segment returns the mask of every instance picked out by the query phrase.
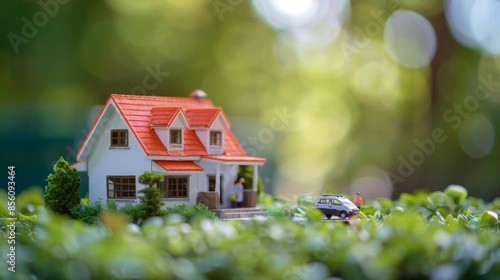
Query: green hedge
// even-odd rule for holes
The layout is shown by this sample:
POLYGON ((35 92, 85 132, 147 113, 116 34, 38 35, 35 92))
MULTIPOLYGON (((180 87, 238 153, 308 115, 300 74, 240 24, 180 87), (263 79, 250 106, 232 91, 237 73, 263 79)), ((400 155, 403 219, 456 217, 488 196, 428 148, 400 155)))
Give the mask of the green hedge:
MULTIPOLYGON (((196 219, 189 225, 182 216, 173 214, 163 218, 155 217, 143 223, 141 227, 133 226, 118 213, 105 212, 99 225, 88 225, 82 222, 56 216, 45 210, 37 192, 24 192, 16 201, 18 212, 16 226, 16 273, 9 272, 5 261, 0 266, 0 279, 70 279, 325 279, 331 277, 352 279, 500 279, 500 224, 497 217, 500 210, 500 203, 498 199, 490 203, 474 198, 458 198, 446 191, 442 192, 405 194, 398 200, 379 199, 365 206, 361 219, 346 225, 342 223, 318 221, 314 209, 309 208, 310 200, 288 204, 282 201, 273 205, 277 218, 270 217, 266 220, 228 221, 196 219), (304 224, 295 223, 278 213, 280 207, 291 214, 304 212, 310 221, 304 224)), ((0 214, 7 217, 5 193, 0 192, 0 214)), ((9 253, 8 243, 0 242, 0 251, 4 257, 9 253)), ((7 220, 3 218, 0 233, 8 236, 7 220)))

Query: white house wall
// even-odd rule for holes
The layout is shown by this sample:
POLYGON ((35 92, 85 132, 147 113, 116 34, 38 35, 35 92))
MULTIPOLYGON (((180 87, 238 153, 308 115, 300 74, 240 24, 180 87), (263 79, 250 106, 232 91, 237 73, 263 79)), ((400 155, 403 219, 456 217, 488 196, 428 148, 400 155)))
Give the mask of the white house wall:
POLYGON ((188 126, 186 121, 183 115, 184 114, 178 113, 171 125, 169 126, 172 128, 184 128, 188 126))
POLYGON ((161 141, 164 146, 167 147, 169 146, 169 132, 168 128, 164 127, 158 127, 160 128, 155 128, 154 130, 157 135, 161 141))
POLYGON ((210 128, 211 130, 216 131, 223 131, 228 128, 224 119, 221 113, 219 113, 215 120, 210 128))
MULTIPOLYGON (((89 190, 89 200, 93 202, 100 198, 107 201, 107 193, 106 176, 136 176, 136 191, 146 187, 138 182, 138 178, 144 171, 151 170, 151 161, 147 159, 145 154, 133 133, 117 112, 115 111, 99 136, 89 157, 88 162, 89 190), (125 148, 110 148, 110 133, 111 129, 128 129, 129 143, 129 147, 125 148)), ((115 199, 118 205, 123 205, 128 202, 136 202, 136 199, 115 199)))

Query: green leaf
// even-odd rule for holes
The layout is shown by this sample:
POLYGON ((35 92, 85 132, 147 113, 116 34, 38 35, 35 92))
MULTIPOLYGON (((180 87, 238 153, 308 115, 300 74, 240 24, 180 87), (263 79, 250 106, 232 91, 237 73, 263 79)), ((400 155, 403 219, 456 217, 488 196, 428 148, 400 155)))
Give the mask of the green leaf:
POLYGON ((373 215, 375 210, 374 209, 373 205, 369 205, 363 204, 360 209, 364 214, 369 215, 373 215))
POLYGON ((400 200, 404 202, 409 205, 413 205, 417 203, 417 199, 414 195, 406 193, 402 193, 400 196, 400 200))
POLYGON ((495 212, 491 211, 485 211, 482 216, 480 220, 479 226, 481 227, 485 227, 494 226, 498 221, 498 216, 495 212))
POLYGON ((450 213, 450 209, 449 207, 444 205, 440 205, 435 207, 435 211, 439 212, 443 217, 448 216, 450 213))
POLYGON ((467 197, 468 193, 466 189, 462 186, 458 185, 449 185, 444 191, 445 194, 452 199, 455 204, 457 204, 461 201, 467 197))

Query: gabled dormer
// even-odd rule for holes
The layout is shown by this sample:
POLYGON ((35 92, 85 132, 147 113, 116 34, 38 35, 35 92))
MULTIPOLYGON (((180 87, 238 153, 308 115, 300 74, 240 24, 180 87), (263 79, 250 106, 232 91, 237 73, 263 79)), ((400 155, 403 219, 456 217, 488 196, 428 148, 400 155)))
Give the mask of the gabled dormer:
POLYGON ((230 129, 230 124, 228 119, 224 112, 221 108, 196 108, 186 110, 186 115, 190 125, 190 127, 196 134, 201 142, 207 150, 210 155, 220 155, 224 153, 224 135, 225 131, 230 129))
POLYGON ((167 150, 184 150, 184 131, 190 128, 184 112, 181 107, 155 107, 151 109, 151 119, 150 123, 151 127, 155 132, 167 150))

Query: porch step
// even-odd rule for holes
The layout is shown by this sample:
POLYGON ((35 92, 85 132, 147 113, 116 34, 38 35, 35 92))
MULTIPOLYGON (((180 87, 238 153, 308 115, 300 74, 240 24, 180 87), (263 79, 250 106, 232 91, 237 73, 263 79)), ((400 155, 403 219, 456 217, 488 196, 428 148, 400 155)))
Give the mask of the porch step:
POLYGON ((259 216, 266 216, 266 213, 264 209, 256 208, 235 208, 219 209, 213 210, 219 219, 246 219, 253 218, 259 216))

